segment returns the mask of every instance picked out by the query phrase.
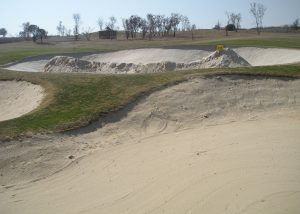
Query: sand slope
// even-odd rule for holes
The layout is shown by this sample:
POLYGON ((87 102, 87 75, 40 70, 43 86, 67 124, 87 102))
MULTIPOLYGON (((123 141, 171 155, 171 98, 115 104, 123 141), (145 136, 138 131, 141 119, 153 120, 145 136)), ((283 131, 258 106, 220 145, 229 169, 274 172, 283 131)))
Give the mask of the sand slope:
MULTIPOLYGON (((6 167, 1 167, 0 212, 7 213, 209 213, 295 213, 299 210, 300 190, 300 140, 300 80, 239 76, 222 76, 217 77, 192 79, 187 82, 156 92, 109 119, 103 128, 83 134, 106 122, 104 121, 77 132, 77 136, 66 136, 58 137, 42 143, 47 146, 47 151, 39 150, 41 156, 18 152, 14 160, 14 174, 6 167), (61 146, 72 143, 75 151, 95 151, 81 159, 76 159, 81 153, 75 154, 75 160, 69 160, 70 150, 61 146), (68 167, 42 180, 34 181, 44 169, 55 171, 65 164, 67 159, 72 163, 68 167), (34 166, 33 175, 27 171, 25 177, 18 165, 18 159, 23 161, 29 171, 34 166), (32 182, 23 185, 21 177, 28 181, 30 174, 32 182), (52 160, 53 154, 59 154, 52 160), (42 158, 43 165, 38 164, 42 158), (10 183, 16 185, 9 188, 10 183)), ((32 144, 14 147, 14 151, 29 149, 32 144)), ((7 161, 1 155, 0 163, 7 161)), ((1 153, 10 150, 3 147, 1 153)))
POLYGON ((27 82, 7 81, 0 81, 0 121, 12 119, 18 117, 27 113, 33 110, 39 106, 44 96, 43 92, 45 92, 41 86, 32 84, 27 82))

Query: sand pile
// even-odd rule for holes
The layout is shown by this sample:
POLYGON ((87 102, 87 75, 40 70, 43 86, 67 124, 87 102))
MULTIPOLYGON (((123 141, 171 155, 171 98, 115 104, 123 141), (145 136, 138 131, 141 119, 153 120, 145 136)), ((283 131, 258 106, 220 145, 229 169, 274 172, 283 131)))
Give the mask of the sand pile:
POLYGON ((238 67, 251 66, 244 58, 237 54, 234 50, 228 48, 221 52, 217 51, 216 51, 211 54, 207 57, 203 58, 198 64, 200 68, 213 68, 232 67, 238 67))
POLYGON ((20 81, 0 81, 0 121, 8 120, 14 118, 19 117, 33 110, 39 106, 44 96, 43 92, 45 92, 41 86, 32 84, 28 82, 20 81))
POLYGON ((117 63, 99 62, 83 60, 77 58, 64 56, 58 56, 51 59, 45 66, 44 71, 47 72, 85 72, 108 73, 113 73, 117 74, 126 73, 150 73, 159 72, 172 71, 176 69, 176 63, 172 62, 164 62, 144 64, 122 63, 117 63))
POLYGON ((206 68, 227 67, 236 67, 251 66, 247 61, 230 49, 227 49, 221 52, 216 51, 211 54, 207 57, 200 60, 189 63, 180 63, 167 61, 163 61, 154 63, 145 63, 147 64, 140 63, 136 64, 132 63, 122 63, 100 62, 84 60, 77 58, 70 57, 66 56, 57 56, 51 59, 45 66, 44 71, 47 72, 85 72, 108 73, 113 73, 117 74, 126 73, 148 73, 163 72, 186 69, 206 68))
POLYGON ((49 61, 45 66, 44 68, 45 72, 95 72, 97 67, 99 66, 98 63, 94 63, 76 58, 72 57, 64 56, 56 56, 49 60, 49 61))

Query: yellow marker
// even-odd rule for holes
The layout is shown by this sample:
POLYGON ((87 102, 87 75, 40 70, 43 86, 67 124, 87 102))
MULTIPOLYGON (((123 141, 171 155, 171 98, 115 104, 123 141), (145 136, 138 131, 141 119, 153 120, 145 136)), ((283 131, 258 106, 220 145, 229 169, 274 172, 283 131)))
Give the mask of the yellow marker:
POLYGON ((224 49, 224 45, 223 44, 220 44, 216 45, 216 50, 220 52, 222 52, 224 49))

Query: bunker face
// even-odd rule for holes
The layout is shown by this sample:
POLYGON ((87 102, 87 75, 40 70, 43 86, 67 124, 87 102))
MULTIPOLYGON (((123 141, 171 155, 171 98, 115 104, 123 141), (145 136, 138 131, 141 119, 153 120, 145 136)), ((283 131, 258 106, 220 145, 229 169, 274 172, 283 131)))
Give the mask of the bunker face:
MULTIPOLYGON (((274 65, 296 63, 300 62, 300 50, 283 49, 273 48, 259 48, 247 47, 243 48, 237 48, 233 49, 234 53, 248 63, 241 64, 234 62, 223 63, 217 64, 221 61, 216 60, 212 63, 207 61, 204 65, 198 63, 206 60, 213 52, 202 50, 190 50, 168 49, 161 49, 157 48, 145 49, 127 50, 108 53, 96 54, 89 55, 68 61, 81 60, 80 64, 89 62, 90 66, 86 66, 89 70, 73 67, 65 63, 46 68, 46 72, 89 72, 112 73, 136 73, 163 72, 170 68, 177 70, 193 68, 202 68, 214 66, 217 67, 221 67, 225 65, 229 65, 229 67, 234 67, 243 66, 247 64, 251 66, 255 66, 274 65), (178 64, 175 66, 165 66, 165 64, 171 64, 178 64), (195 66, 190 66, 193 62, 197 62, 195 66)), ((49 60, 34 60, 32 57, 30 60, 7 67, 7 69, 20 71, 43 72, 45 71, 45 67, 49 60)))
POLYGON ((0 81, 0 121, 8 120, 19 117, 25 114, 30 112, 39 106, 44 96, 44 90, 41 86, 32 84, 28 82, 20 81, 0 81))

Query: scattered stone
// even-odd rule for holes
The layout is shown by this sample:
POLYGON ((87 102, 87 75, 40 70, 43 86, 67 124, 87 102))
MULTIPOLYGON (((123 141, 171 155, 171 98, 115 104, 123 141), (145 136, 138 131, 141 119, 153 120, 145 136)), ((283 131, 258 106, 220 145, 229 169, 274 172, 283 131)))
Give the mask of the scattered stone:
POLYGON ((76 157, 74 155, 70 155, 68 158, 72 160, 73 159, 76 157))

